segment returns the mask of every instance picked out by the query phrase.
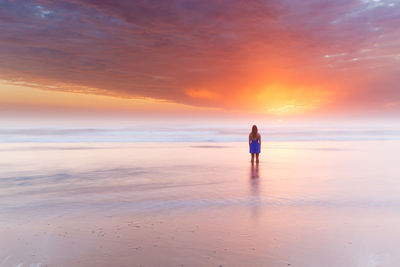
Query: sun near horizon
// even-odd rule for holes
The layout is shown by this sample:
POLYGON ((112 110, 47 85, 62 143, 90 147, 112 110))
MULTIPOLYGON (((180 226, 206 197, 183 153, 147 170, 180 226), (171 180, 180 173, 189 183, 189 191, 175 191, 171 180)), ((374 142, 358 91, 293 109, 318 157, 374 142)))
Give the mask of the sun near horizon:
POLYGON ((2 1, 0 23, 3 30, 0 40, 0 108, 3 114, 54 112, 129 114, 187 114, 208 115, 233 114, 308 118, 320 115, 333 118, 337 116, 378 117, 395 117, 400 111, 397 74, 400 69, 398 16, 400 7, 397 3, 385 0, 376 1, 360 0, 349 4, 332 1, 324 2, 283 1, 278 3, 263 1, 235 1, 222 7, 214 1, 173 2, 145 1, 133 5, 126 3, 114 6, 103 1, 2 1))

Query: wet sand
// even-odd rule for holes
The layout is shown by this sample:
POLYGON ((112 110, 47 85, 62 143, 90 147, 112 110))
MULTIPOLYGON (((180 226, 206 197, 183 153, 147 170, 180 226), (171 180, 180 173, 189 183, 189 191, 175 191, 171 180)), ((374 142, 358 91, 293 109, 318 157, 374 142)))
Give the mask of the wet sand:
POLYGON ((400 186, 398 156, 400 141, 360 141, 356 142, 270 142, 263 145, 261 164, 250 165, 247 144, 241 143, 0 143, 0 237, 0 266, 305 266, 396 266, 399 261, 400 234, 397 230, 400 222, 400 186))

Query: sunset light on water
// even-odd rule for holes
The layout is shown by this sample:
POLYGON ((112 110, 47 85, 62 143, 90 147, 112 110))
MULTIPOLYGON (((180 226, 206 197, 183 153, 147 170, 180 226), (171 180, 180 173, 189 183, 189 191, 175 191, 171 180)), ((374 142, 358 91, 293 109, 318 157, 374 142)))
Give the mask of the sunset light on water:
POLYGON ((287 0, 279 1, 257 0, 113 0, 0 0, 0 267, 91 266, 145 266, 398 267, 400 193, 399 189, 400 109, 400 2, 391 0, 287 0))

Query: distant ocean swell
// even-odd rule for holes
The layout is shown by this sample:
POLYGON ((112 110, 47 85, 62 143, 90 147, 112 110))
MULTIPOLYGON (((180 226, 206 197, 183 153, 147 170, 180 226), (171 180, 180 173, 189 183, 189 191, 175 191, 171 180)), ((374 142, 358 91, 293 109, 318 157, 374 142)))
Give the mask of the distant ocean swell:
MULTIPOLYGON (((59 127, 55 128, 0 128, 0 142, 109 142, 241 142, 247 140, 248 132, 248 128, 220 127, 178 127, 173 127, 145 128, 141 127, 121 128, 114 127, 84 128, 63 128, 59 127)), ((344 128, 324 129, 312 128, 308 129, 300 128, 266 128, 261 132, 262 136, 265 141, 342 141, 373 140, 400 140, 400 129, 362 128, 344 128)))

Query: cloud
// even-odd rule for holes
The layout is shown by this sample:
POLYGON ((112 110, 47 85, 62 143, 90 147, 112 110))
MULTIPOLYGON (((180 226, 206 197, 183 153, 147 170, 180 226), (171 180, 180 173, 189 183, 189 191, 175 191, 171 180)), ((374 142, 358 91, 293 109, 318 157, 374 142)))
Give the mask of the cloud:
POLYGON ((184 92, 187 94, 187 95, 193 98, 201 99, 212 100, 216 99, 221 98, 221 96, 212 91, 205 89, 189 89, 184 92))
MULTIPOLYGON (((325 102, 344 110, 350 108, 352 100, 357 99, 360 110, 378 109, 386 103, 400 99, 396 79, 400 67, 399 42, 400 5, 392 1, 324 0, 301 1, 297 0, 274 1, 262 0, 239 1, 235 0, 207 1, 201 0, 142 0, 138 1, 118 0, 64 0, 60 1, 44 0, 0 0, 0 78, 42 85, 47 88, 66 90, 66 86, 98 89, 87 92, 128 97, 148 97, 192 105, 209 106, 230 109, 240 109, 248 106, 240 96, 245 92, 262 93, 265 88, 272 84, 280 84, 282 88, 316 88, 324 95, 328 91, 333 100, 325 102), (367 84, 364 77, 370 77, 367 84)), ((295 90, 283 89, 290 93, 288 98, 281 103, 282 108, 296 101, 295 90)), ((311 92, 305 91, 310 103, 315 101, 315 89, 311 92)))

